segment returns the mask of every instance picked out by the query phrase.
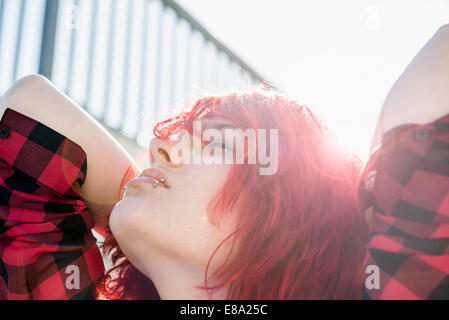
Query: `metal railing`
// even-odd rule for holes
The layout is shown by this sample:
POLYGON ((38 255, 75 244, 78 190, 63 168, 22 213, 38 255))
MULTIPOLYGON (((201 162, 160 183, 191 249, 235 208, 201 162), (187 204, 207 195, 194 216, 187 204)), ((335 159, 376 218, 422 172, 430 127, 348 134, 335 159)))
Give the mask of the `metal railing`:
POLYGON ((183 8, 171 0, 0 0, 0 94, 16 80, 26 74, 37 72, 47 77, 102 123, 119 131, 128 138, 146 141, 151 134, 151 124, 177 110, 203 91, 215 93, 234 87, 247 86, 262 81, 263 77, 212 35, 183 8))

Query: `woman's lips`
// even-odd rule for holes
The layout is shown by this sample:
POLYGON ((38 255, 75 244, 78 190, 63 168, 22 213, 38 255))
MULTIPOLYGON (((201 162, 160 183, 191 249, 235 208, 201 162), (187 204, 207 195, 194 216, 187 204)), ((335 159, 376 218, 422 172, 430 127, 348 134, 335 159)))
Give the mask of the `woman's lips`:
POLYGON ((151 177, 143 176, 141 176, 131 179, 127 185, 128 186, 132 186, 133 184, 140 183, 145 183, 149 184, 153 186, 155 186, 157 180, 151 177))
POLYGON ((140 173, 139 178, 147 178, 151 179, 153 184, 156 183, 160 184, 166 187, 166 188, 170 188, 170 184, 166 176, 162 170, 158 168, 146 168, 140 173))
POLYGON ((123 196, 123 199, 128 198, 132 196, 141 190, 141 191, 146 190, 150 192, 149 190, 156 189, 162 186, 166 188, 169 188, 163 183, 158 183, 156 182, 160 180, 157 180, 151 177, 143 176, 138 176, 129 181, 127 185, 126 186, 125 192, 123 196))

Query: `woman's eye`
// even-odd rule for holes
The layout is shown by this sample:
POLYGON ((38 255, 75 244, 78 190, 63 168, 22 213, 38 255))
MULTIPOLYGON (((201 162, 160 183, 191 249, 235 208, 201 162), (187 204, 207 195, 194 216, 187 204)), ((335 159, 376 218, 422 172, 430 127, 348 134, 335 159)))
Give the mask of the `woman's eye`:
POLYGON ((226 149, 226 143, 225 145, 224 141, 215 141, 213 142, 209 145, 214 146, 215 146, 219 147, 223 149, 226 149))

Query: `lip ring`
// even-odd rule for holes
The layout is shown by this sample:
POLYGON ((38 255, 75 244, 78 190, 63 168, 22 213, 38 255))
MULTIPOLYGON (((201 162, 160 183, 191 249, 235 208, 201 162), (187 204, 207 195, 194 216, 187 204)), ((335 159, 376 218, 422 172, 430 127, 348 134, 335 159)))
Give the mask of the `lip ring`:
POLYGON ((163 184, 166 188, 170 188, 170 184, 169 184, 164 172, 158 168, 154 168, 152 167, 143 170, 138 177, 148 177, 159 182, 155 182, 156 186, 155 187, 160 184, 163 184))
POLYGON ((132 186, 134 184, 142 183, 151 184, 155 189, 155 185, 159 185, 159 182, 156 183, 157 179, 153 177, 149 176, 138 176, 128 182, 128 183, 127 188, 129 188, 128 186, 132 186))

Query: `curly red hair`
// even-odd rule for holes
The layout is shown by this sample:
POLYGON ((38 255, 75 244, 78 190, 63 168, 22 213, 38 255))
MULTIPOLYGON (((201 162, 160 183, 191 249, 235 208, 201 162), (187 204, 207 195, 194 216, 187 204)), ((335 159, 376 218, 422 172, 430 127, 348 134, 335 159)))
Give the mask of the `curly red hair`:
MULTIPOLYGON (((205 280, 202 289, 212 291, 227 285, 229 299, 360 299, 363 273, 362 266, 368 234, 366 223, 357 210, 357 180, 361 167, 361 160, 352 153, 336 147, 329 129, 307 108, 272 90, 255 89, 249 92, 207 97, 197 100, 189 111, 182 112, 177 116, 158 123, 154 127, 154 136, 165 139, 178 128, 184 128, 191 132, 193 121, 211 114, 230 120, 240 129, 278 129, 278 171, 273 175, 259 175, 259 165, 234 165, 219 193, 208 205, 211 221, 220 222, 220 215, 227 214, 232 210, 238 213, 238 229, 224 241, 238 241, 238 252, 211 276, 205 269, 205 280)), ((109 271, 99 289, 102 296, 109 299, 158 299, 154 284, 127 261, 113 237, 104 243, 105 253, 110 253, 115 267, 109 271)))

